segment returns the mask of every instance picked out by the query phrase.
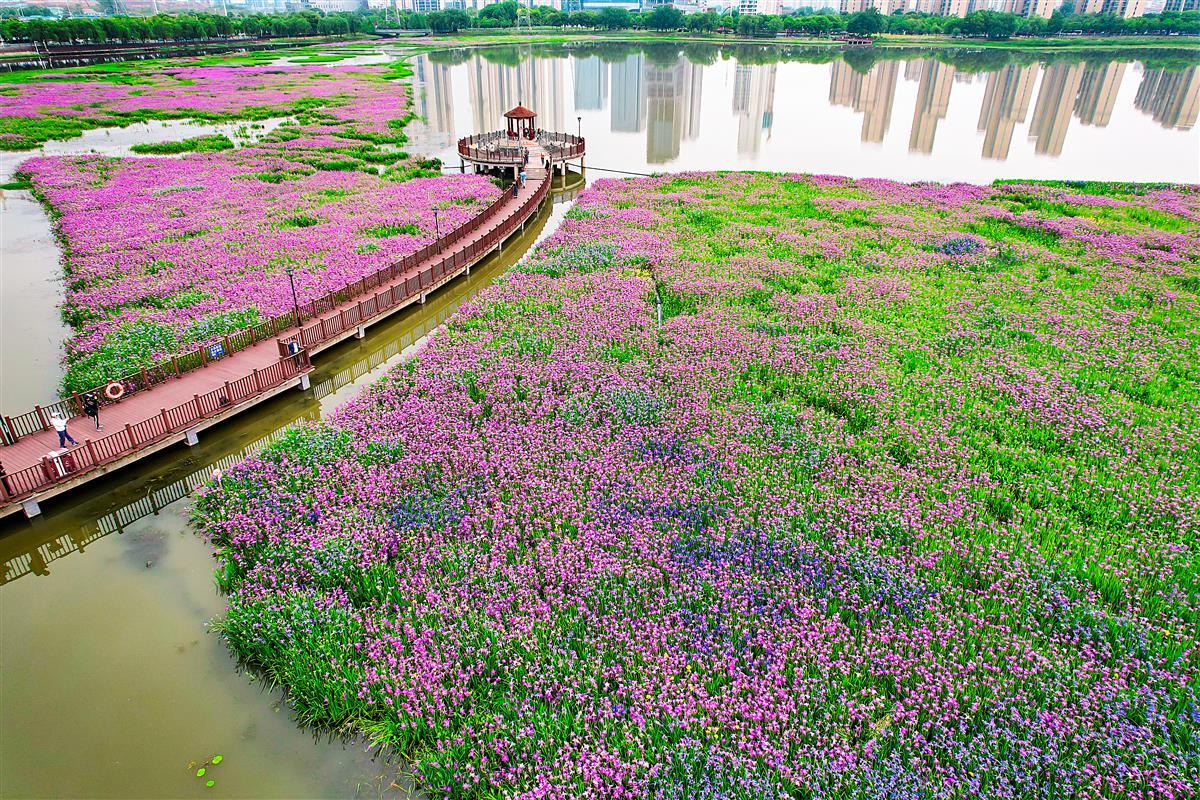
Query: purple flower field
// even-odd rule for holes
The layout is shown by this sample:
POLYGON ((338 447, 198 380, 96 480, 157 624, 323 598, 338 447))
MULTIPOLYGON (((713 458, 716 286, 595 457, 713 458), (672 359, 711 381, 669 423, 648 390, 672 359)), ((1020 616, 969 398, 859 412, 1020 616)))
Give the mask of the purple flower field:
POLYGON ((396 369, 322 425, 299 428, 201 494, 194 517, 217 548, 230 610, 215 626, 239 654, 285 685, 304 721, 363 732, 409 759, 429 797, 874 798, 1190 798, 1200 785, 1200 422, 1200 191, 1195 187, 904 184, 823 176, 689 174, 594 184, 533 256, 461 312, 418 358, 396 369))
POLYGON ((292 308, 287 268, 293 269, 300 303, 353 282, 433 241, 436 227, 443 233, 467 222, 499 194, 487 178, 472 175, 440 176, 437 165, 410 160, 400 148, 409 108, 402 85, 384 78, 399 72, 367 67, 280 68, 195 66, 168 70, 151 89, 77 80, 44 89, 49 80, 27 85, 25 94, 1 98, 0 114, 63 113, 78 105, 117 113, 128 108, 187 110, 236 116, 267 108, 296 118, 250 146, 235 150, 191 153, 180 158, 41 157, 28 160, 21 168, 54 215, 66 252, 67 294, 63 311, 76 333, 68 344, 64 392, 82 391, 292 308))

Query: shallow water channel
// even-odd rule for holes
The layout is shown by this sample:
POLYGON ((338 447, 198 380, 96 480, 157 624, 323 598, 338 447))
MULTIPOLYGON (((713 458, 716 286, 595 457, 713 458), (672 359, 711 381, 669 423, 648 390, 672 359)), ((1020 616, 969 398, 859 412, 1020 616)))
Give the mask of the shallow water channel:
MULTIPOLYGON (((197 448, 174 448, 47 504, 43 517, 0 521, 0 797, 405 797, 394 766, 368 752, 365 743, 316 735, 297 726, 282 694, 238 670, 226 648, 205 626, 225 606, 213 583, 211 550, 187 528, 188 493, 213 472, 253 453, 294 422, 321 417, 397 361, 557 224, 568 205, 547 207, 519 241, 434 296, 318 358, 311 392, 288 392, 204 433, 197 448), (195 767, 218 753, 224 760, 198 780, 195 767)), ((414 59, 417 114, 410 149, 456 164, 454 144, 459 135, 501 127, 503 111, 519 102, 538 110, 540 126, 588 136, 588 179, 680 169, 772 169, 918 179, 990 181, 996 177, 1200 181, 1200 71, 1179 54, 1117 55, 1086 61, 1005 52, 845 53, 791 48, 609 45, 566 48, 497 47, 436 53, 414 59)), ((61 290, 59 255, 46 215, 26 191, 4 191, 0 200, 0 409, 24 408, 53 396, 65 331, 55 310, 61 290)), ((272 127, 171 122, 100 131, 43 148, 45 154, 96 152, 122 156, 136 142, 173 140, 218 131, 247 140, 272 127)), ((0 155, 0 180, 7 180, 30 152, 0 155)), ((386 57, 364 54, 351 63, 378 63, 386 57)))

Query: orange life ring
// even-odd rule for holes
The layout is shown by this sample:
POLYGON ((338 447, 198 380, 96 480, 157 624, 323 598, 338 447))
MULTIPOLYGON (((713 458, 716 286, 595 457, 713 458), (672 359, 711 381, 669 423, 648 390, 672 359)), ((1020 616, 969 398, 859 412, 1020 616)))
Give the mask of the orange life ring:
POLYGON ((114 381, 105 386, 104 395, 111 400, 115 401, 120 399, 123 395, 125 390, 122 384, 114 381))

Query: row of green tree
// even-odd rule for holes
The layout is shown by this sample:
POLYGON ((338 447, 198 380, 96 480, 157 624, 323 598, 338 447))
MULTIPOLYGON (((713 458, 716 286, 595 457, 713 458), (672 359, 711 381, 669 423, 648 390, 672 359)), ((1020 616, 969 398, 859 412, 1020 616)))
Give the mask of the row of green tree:
MULTIPOLYGON (((530 9, 530 24, 540 27, 566 27, 613 30, 636 29, 706 33, 725 30, 752 37, 771 37, 786 33, 821 36, 844 32, 868 35, 884 33, 929 34, 1000 39, 1016 36, 1038 36, 1071 33, 1098 35, 1151 35, 1200 34, 1200 12, 1170 12, 1126 19, 1113 14, 1076 14, 1068 3, 1048 19, 988 11, 976 11, 963 18, 917 13, 903 13, 885 16, 874 9, 852 14, 807 9, 787 15, 750 15, 706 13, 685 14, 666 4, 642 13, 618 8, 564 12, 545 5, 530 9)), ((452 33, 464 29, 513 28, 517 23, 518 4, 510 0, 486 6, 476 13, 454 10, 423 14, 400 12, 398 23, 393 17, 388 25, 452 33)))
POLYGON ((82 17, 59 19, 42 16, 22 17, 10 16, 0 17, 0 37, 7 41, 50 43, 89 43, 167 41, 191 41, 245 37, 288 37, 349 34, 373 31, 371 18, 355 13, 323 14, 317 10, 283 14, 257 14, 228 16, 206 13, 182 13, 178 15, 82 17))
MULTIPOLYGON (((788 15, 686 14, 666 4, 642 13, 618 8, 565 12, 544 5, 530 9, 530 24, 541 27, 623 30, 686 31, 697 34, 726 30, 748 37, 773 37, 781 34, 823 36, 840 33, 863 34, 930 34, 993 39, 1073 33, 1096 35, 1200 35, 1200 12, 1169 12, 1125 19, 1112 14, 1075 14, 1068 3, 1048 19, 981 10, 960 18, 917 13, 902 13, 886 16, 872 10, 847 15, 831 11, 805 10, 788 15)), ((162 14, 146 17, 116 15, 98 18, 0 17, 0 36, 6 41, 33 41, 47 43, 178 41, 241 37, 286 37, 370 33, 379 28, 429 29, 442 34, 467 29, 513 28, 517 25, 518 3, 510 0, 486 6, 478 12, 450 10, 422 14, 413 12, 323 14, 317 11, 227 16, 204 13, 162 14)))

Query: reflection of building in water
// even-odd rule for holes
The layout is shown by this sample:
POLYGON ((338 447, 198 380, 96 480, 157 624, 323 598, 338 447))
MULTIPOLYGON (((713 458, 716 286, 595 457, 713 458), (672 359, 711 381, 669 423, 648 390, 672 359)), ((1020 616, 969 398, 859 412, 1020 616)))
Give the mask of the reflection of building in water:
POLYGON ((646 114, 643 75, 644 56, 640 53, 631 54, 623 61, 613 63, 611 67, 611 129, 615 132, 639 132, 644 128, 646 114))
POLYGON ((1101 127, 1106 126, 1110 121, 1124 73, 1126 63, 1111 61, 1101 66, 1090 66, 1085 68, 1075 106, 1075 112, 1081 123, 1101 127))
POLYGON ((702 67, 682 59, 671 67, 659 67, 647 63, 644 78, 646 97, 647 135, 647 163, 663 163, 678 158, 681 140, 697 138, 699 132, 699 116, 703 74, 702 67))
POLYGON ((854 70, 846 62, 838 60, 832 64, 829 98, 831 104, 849 107, 864 115, 860 137, 863 142, 881 143, 890 126, 894 98, 899 75, 899 61, 889 60, 879 62, 865 75, 854 70))
POLYGON ((1161 69, 1146 69, 1133 103, 1137 109, 1149 115, 1164 128, 1190 129, 1195 125, 1200 109, 1200 68, 1193 66, 1175 72, 1161 69))
POLYGON ((1083 72, 1083 64, 1054 63, 1045 68, 1030 124, 1029 135, 1035 142, 1035 153, 1055 156, 1061 155, 1076 98, 1078 94, 1083 72))
POLYGON ((756 155, 759 151, 764 129, 769 140, 773 122, 773 111, 777 69, 776 63, 765 65, 750 65, 738 64, 735 69, 732 109, 738 120, 739 126, 737 152, 743 155, 756 155))
POLYGON ((574 73, 574 85, 575 107, 577 111, 588 111, 601 110, 608 100, 609 78, 607 66, 598 56, 582 57, 573 59, 574 73))
POLYGON ((416 91, 415 112, 422 120, 431 144, 435 147, 442 148, 450 147, 455 140, 452 85, 449 65, 430 62, 427 56, 422 55, 417 58, 414 67, 414 87, 416 91))
POLYGON ((954 67, 935 60, 929 60, 922 62, 919 70, 920 78, 912 127, 910 135, 909 150, 927 153, 932 153, 938 122, 947 115, 955 71, 954 67))
POLYGON ((983 158, 1004 160, 1008 157, 1015 126, 1025 121, 1037 76, 1037 65, 1022 66, 1009 64, 1001 69, 988 74, 977 129, 985 133, 982 154, 983 158))
POLYGON ((493 63, 476 54, 467 65, 469 90, 476 131, 493 131, 501 124, 504 112, 519 104, 525 105, 538 113, 538 125, 549 130, 563 131, 564 110, 563 103, 563 59, 525 59, 513 66, 493 63))

